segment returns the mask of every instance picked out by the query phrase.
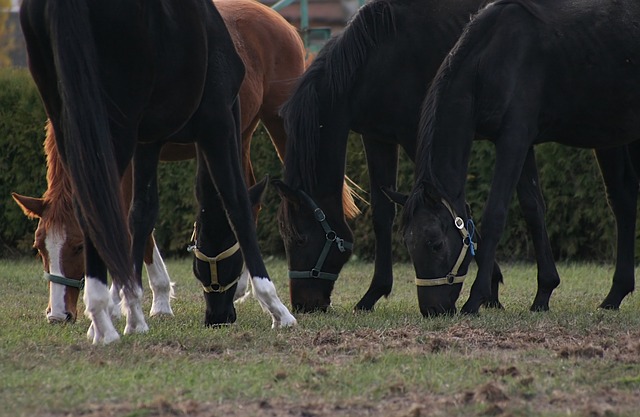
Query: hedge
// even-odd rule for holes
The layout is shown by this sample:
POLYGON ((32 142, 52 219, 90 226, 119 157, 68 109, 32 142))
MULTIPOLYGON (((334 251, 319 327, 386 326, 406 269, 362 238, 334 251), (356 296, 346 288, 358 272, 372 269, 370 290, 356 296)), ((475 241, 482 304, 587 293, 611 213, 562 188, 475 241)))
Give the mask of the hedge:
MULTIPOLYGON (((536 152, 543 191, 547 206, 547 225, 555 256, 559 260, 613 261, 615 248, 615 223, 606 201, 601 178, 591 151, 564 147, 553 143, 536 146, 536 152)), ((0 75, 0 191, 2 205, 0 209, 0 258, 29 253, 36 224, 25 217, 11 199, 10 192, 15 191, 29 195, 40 196, 46 188, 44 158, 42 148, 45 115, 29 74, 21 70, 1 70, 0 75)), ((161 250, 168 256, 184 256, 195 213, 193 183, 195 176, 195 162, 162 163, 159 168, 160 184, 160 217, 156 227, 156 239, 161 250)), ((494 157, 493 146, 488 142, 476 142, 473 146, 467 189, 468 199, 478 222, 489 189, 494 157)), ((508 224, 499 248, 499 260, 534 260, 533 247, 515 197, 510 209, 508 224)), ((277 229, 276 214, 279 198, 273 189, 269 189, 266 195, 258 229, 260 244, 264 255, 281 257, 285 254, 277 229)), ((266 133, 261 127, 254 136, 252 146, 252 159, 258 179, 267 174, 273 177, 280 177, 282 169, 266 133)), ((375 244, 372 230, 370 208, 365 204, 361 204, 363 213, 351 223, 355 234, 355 256, 367 260, 372 260, 375 244)), ((352 134, 349 139, 347 174, 365 190, 369 187, 363 148, 358 135, 352 134)), ((399 166, 399 189, 408 192, 413 178, 413 164, 402 154, 399 166)), ((405 261, 408 256, 397 231, 394 235, 394 260, 405 261)))

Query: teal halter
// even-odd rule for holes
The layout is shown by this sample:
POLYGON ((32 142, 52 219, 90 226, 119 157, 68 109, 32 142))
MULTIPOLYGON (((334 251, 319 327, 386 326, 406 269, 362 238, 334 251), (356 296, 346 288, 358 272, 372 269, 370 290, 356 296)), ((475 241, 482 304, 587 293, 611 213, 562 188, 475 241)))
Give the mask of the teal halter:
POLYGON ((67 278, 62 276, 56 275, 51 274, 47 272, 44 272, 44 278, 51 282, 63 285, 70 287, 77 288, 80 290, 84 290, 85 281, 84 277, 79 280, 67 278))
POLYGON ((313 211, 315 219, 320 223, 325 233, 326 241, 314 268, 309 271, 289 271, 289 279, 322 279, 332 281, 336 281, 339 275, 335 273, 323 272, 322 269, 329 251, 334 242, 340 252, 344 252, 353 248, 353 243, 347 242, 343 239, 337 236, 336 232, 332 230, 326 219, 326 215, 311 198, 303 191, 299 189, 298 193, 302 196, 313 211))

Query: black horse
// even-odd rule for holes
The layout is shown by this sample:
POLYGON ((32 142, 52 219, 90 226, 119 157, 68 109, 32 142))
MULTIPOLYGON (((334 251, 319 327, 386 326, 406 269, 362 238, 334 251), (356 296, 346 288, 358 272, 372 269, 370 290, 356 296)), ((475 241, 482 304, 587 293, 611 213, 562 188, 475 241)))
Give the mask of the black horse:
MULTIPOLYGON (((415 185, 404 208, 403 231, 417 274, 426 279, 439 277, 451 268, 463 249, 459 230, 454 226, 451 211, 466 219, 464 191, 470 146, 475 134, 494 139, 496 147, 495 173, 482 221, 482 241, 477 254, 479 269, 468 300, 461 309, 466 313, 477 313, 483 301, 491 298, 491 268, 497 245, 506 221, 507 206, 528 151, 534 144, 551 141, 578 147, 595 148, 618 226, 618 262, 611 289, 601 308, 618 308, 622 300, 634 287, 633 261, 638 179, 636 173, 640 163, 637 141, 640 137, 640 25, 640 3, 634 0, 603 2, 592 0, 500 0, 486 7, 473 19, 439 69, 424 104, 420 129, 415 185), (413 238, 429 230, 437 248, 413 238)), ((420 299, 421 306, 433 313, 454 312, 461 285, 434 287, 420 299)))
MULTIPOLYGON (((254 285, 264 296, 275 325, 292 325, 296 321, 278 299, 259 252, 250 202, 240 166, 238 92, 245 70, 220 15, 210 0, 163 0, 155 2, 123 0, 24 0, 21 9, 21 23, 27 45, 30 68, 57 136, 57 146, 72 178, 76 209, 85 238, 85 308, 92 322, 88 335, 95 343, 108 343, 120 338, 109 317, 107 269, 124 294, 127 317, 125 333, 142 332, 148 329, 141 310, 141 269, 145 241, 155 222, 158 210, 156 168, 161 147, 166 142, 196 142, 200 167, 197 180, 207 190, 216 189, 237 238, 248 269, 254 278, 254 285), (130 213, 131 245, 119 189, 120 177, 134 156, 134 199, 130 213)), ((199 204, 206 210, 209 198, 198 193, 199 204)), ((211 227, 202 216, 202 230, 211 227)))
MULTIPOLYGON (((400 146, 411 159, 415 159, 420 107, 430 83, 443 59, 461 34, 464 26, 485 0, 377 0, 363 6, 343 33, 327 43, 307 70, 293 94, 282 110, 287 126, 288 138, 284 182, 275 183, 283 197, 279 213, 280 229, 285 245, 290 271, 290 294, 294 308, 304 310, 325 309, 329 306, 331 293, 340 270, 350 256, 352 235, 345 218, 351 213, 342 206, 347 203, 342 193, 347 138, 350 129, 361 133, 369 170, 371 201, 376 242, 374 275, 368 290, 355 309, 371 310, 379 299, 390 294, 393 284, 391 238, 395 207, 382 191, 396 189, 398 154, 400 146)), ((534 242, 538 267, 538 291, 531 308, 535 310, 547 310, 550 295, 559 282, 544 222, 544 205, 539 186, 534 154, 530 151, 518 187, 518 196, 529 228, 535 231, 534 242)), ((503 278, 495 264, 490 305, 499 306, 498 285, 503 278)))

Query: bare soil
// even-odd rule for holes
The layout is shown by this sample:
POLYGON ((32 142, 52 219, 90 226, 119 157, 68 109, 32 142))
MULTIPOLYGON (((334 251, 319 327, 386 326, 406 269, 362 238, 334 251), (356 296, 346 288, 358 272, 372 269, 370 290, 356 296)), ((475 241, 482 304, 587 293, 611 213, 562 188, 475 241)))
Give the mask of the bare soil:
MULTIPOLYGON (((296 403, 277 399, 240 403, 213 403, 205 401, 173 402, 160 397, 141 408, 128 404, 101 404, 80 409, 73 415, 87 417, 130 416, 167 417, 174 416, 212 417, 216 416, 297 417, 335 417, 385 416, 398 417, 449 416, 461 408, 471 406, 476 416, 563 415, 599 417, 640 414, 640 393, 638 389, 594 388, 584 392, 567 393, 556 390, 549 392, 538 392, 531 398, 526 395, 511 396, 505 388, 506 383, 522 385, 523 389, 536 383, 535 377, 518 368, 513 359, 517 357, 521 364, 528 351, 541 350, 552 360, 606 360, 636 368, 640 362, 640 331, 636 329, 627 332, 599 327, 585 334, 579 334, 565 328, 539 329, 528 331, 490 331, 476 328, 463 321, 445 330, 425 334, 423 330, 409 326, 400 329, 380 331, 365 329, 353 331, 321 330, 309 341, 309 333, 295 333, 287 336, 289 341, 285 347, 274 343, 275 354, 302 355, 312 350, 319 355, 313 355, 317 372, 322 373, 324 360, 334 364, 353 359, 354 355, 367 356, 374 360, 390 348, 395 352, 420 355, 448 351, 469 358, 491 355, 499 357, 504 365, 482 371, 489 382, 468 391, 439 394, 425 393, 415 387, 393 386, 382 400, 372 403, 360 398, 338 403, 315 398, 296 403)), ((288 376, 285 371, 274 379, 288 376)), ((238 335, 239 340, 251 335, 238 335)), ((179 350, 179 345, 166 348, 179 350)))

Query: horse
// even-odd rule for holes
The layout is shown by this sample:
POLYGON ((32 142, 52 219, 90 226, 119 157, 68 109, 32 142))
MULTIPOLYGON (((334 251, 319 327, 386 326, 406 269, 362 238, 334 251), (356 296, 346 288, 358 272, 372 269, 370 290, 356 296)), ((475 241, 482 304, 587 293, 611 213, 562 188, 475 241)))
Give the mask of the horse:
MULTIPOLYGON (((210 0, 193 0, 152 2, 64 0, 25 0, 21 7, 20 18, 29 57, 29 67, 56 135, 56 146, 71 178, 74 206, 84 238, 85 278, 84 302, 91 325, 86 335, 95 344, 108 344, 121 338, 109 316, 109 291, 107 285, 107 269, 123 296, 123 307, 127 317, 124 334, 146 332, 148 328, 141 310, 142 283, 141 278, 142 256, 146 240, 157 217, 157 167, 160 151, 165 142, 196 143, 198 170, 196 178, 197 189, 216 192, 213 197, 196 192, 199 207, 197 240, 201 252, 214 248, 211 242, 202 242, 202 236, 211 236, 211 218, 206 211, 219 199, 240 247, 256 296, 271 316, 273 327, 295 325, 296 320, 278 298, 259 251, 252 211, 240 161, 240 128, 238 94, 245 70, 224 22, 215 5, 210 0), (133 165, 133 199, 129 217, 131 240, 119 187, 121 177, 131 160, 133 165)), ((217 293, 219 301, 226 298, 224 293, 217 293)))
MULTIPOLYGON (((464 250, 463 236, 468 219, 465 209, 465 186, 470 144, 476 134, 493 139, 496 147, 495 171, 482 219, 482 242, 477 251, 478 273, 461 312, 476 315, 483 301, 491 296, 491 264, 506 221, 507 205, 516 185, 516 179, 525 164, 527 151, 535 144, 552 141, 570 146, 595 149, 618 228, 617 263, 611 290, 599 307, 618 310, 622 299, 634 289, 633 257, 640 154, 638 150, 640 123, 640 77, 637 66, 640 61, 640 29, 636 23, 640 17, 640 4, 632 0, 604 3, 592 0, 550 1, 499 0, 482 9, 469 24, 440 67, 422 106, 418 153, 414 186, 405 204, 402 229, 417 274, 424 279, 439 277, 448 271, 464 250), (455 228, 453 218, 461 218, 462 229, 455 228), (432 245, 419 238, 427 234, 432 245)), ((455 313, 461 284, 431 288, 421 294, 421 308, 433 314, 455 313)))
MULTIPOLYGON (((273 181, 282 198, 278 216, 290 270, 290 296, 294 309, 303 311, 326 310, 330 304, 335 281, 351 253, 353 235, 346 220, 357 213, 341 193, 345 164, 346 145, 349 129, 360 133, 365 150, 370 182, 370 198, 376 243, 374 273, 368 290, 355 306, 356 310, 372 310, 379 299, 390 294, 393 282, 391 236, 396 207, 382 190, 396 190, 398 152, 401 147, 411 159, 415 160, 420 108, 431 79, 448 52, 455 43, 469 19, 485 1, 471 0, 448 2, 441 0, 375 0, 364 5, 342 33, 328 42, 310 65, 281 111, 286 123, 288 139, 283 181, 273 181)), ((538 231, 534 237, 538 268, 538 291, 531 307, 535 310, 548 310, 549 297, 559 281, 544 222, 544 204, 540 189, 534 153, 532 149, 527 158, 527 169, 523 170, 518 187, 519 201, 530 229, 538 231)), ((502 275, 497 264, 493 266, 492 297, 486 304, 500 308, 498 288, 502 275)))
MULTIPOLYGON (((245 66, 246 74, 239 91, 242 146, 242 162, 247 186, 252 188, 256 183, 250 157, 250 141, 259 121, 263 119, 280 159, 284 155, 286 139, 282 120, 276 112, 293 86, 293 82, 304 70, 304 48, 296 30, 277 13, 257 2, 246 0, 216 0, 216 5, 226 24, 235 46, 245 66)), ((73 212, 70 180, 57 152, 53 129, 48 122, 44 147, 47 158, 47 190, 42 198, 27 197, 14 193, 13 197, 28 217, 40 218, 34 244, 44 263, 45 275, 49 282, 49 304, 46 311, 47 320, 52 323, 76 320, 79 289, 84 283, 83 277, 82 236, 73 212), (49 236, 47 229, 65 230, 66 238, 61 247, 57 265, 52 265, 52 258, 46 249, 49 236), (51 272, 52 267, 57 273, 51 272)), ((150 316, 163 315, 173 315, 170 303, 171 283, 162 258, 150 233, 147 242, 144 259, 153 296, 150 316)), ((160 161, 173 161, 195 158, 195 147, 191 144, 166 144, 161 150, 160 161)), ((206 325, 213 325, 222 321, 215 313, 215 296, 204 296, 207 301, 206 325)), ((122 185, 125 202, 130 202, 132 191, 132 178, 129 167, 123 178, 122 185)), ((235 292, 236 299, 244 294, 248 284, 247 275, 243 273, 235 292)), ((227 224, 222 224, 219 229, 219 240, 233 235, 227 224)), ((112 286, 111 296, 116 304, 120 301, 118 291, 112 286)), ((256 205, 261 189, 256 189, 252 204, 256 205)), ((211 275, 205 272, 200 275, 204 281, 203 288, 209 286, 205 278, 211 275)), ((112 311, 112 317, 118 313, 117 309, 112 311)))

